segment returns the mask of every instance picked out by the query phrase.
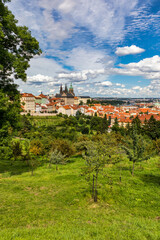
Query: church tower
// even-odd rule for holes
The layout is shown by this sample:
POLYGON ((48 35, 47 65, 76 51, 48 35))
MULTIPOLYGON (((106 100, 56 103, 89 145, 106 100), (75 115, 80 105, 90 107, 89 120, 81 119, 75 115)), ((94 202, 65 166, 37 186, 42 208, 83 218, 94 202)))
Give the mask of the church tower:
POLYGON ((70 86, 69 91, 70 94, 75 95, 74 92, 73 87, 71 82, 70 86))
POLYGON ((67 95, 68 91, 67 84, 65 84, 65 91, 64 91, 67 95))
POLYGON ((63 92, 62 84, 61 83, 60 90, 60 94, 64 93, 63 92))

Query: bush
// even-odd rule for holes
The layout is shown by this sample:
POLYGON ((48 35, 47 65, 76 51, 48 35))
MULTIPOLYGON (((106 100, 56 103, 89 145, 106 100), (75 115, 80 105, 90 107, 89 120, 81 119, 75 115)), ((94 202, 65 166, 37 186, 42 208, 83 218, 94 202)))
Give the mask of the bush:
POLYGON ((81 130, 82 134, 89 134, 89 128, 87 126, 83 126, 85 127, 82 127, 82 132, 81 130))
POLYGON ((73 147, 69 141, 61 139, 59 139, 55 140, 52 144, 52 149, 54 150, 56 149, 60 152, 67 157, 68 157, 72 156, 75 152, 75 148, 73 147))
POLYGON ((37 156, 39 155, 43 155, 44 151, 43 145, 41 141, 38 139, 34 139, 36 140, 32 140, 30 144, 30 152, 37 156))

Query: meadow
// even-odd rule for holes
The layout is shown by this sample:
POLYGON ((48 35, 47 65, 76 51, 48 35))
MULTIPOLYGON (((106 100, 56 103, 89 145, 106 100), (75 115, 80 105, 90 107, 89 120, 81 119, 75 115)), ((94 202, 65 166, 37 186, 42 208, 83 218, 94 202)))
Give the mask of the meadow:
POLYGON ((57 172, 54 165, 50 168, 48 163, 43 163, 35 169, 33 177, 29 168, 26 163, 21 161, 15 161, 13 165, 9 162, 1 160, 0 183, 0 211, 1 215, 0 222, 0 239, 5 240, 30 240, 34 239, 75 240, 104 240, 126 240, 130 239, 137 240, 160 240, 160 200, 159 202, 160 190, 159 157, 156 157, 142 163, 137 163, 135 170, 135 176, 131 176, 131 163, 126 159, 118 164, 112 165, 113 164, 106 165, 100 176, 98 188, 98 202, 94 203, 91 197, 90 186, 82 174, 82 169, 85 164, 84 160, 79 156, 73 156, 66 165, 60 165, 57 172), (122 178, 120 183, 120 173, 122 178))

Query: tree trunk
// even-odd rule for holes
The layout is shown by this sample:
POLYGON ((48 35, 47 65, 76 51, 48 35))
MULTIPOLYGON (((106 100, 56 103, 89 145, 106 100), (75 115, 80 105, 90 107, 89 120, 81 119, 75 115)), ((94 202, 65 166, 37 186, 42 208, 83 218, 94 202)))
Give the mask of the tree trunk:
POLYGON ((33 165, 31 171, 31 176, 33 176, 33 165))
POLYGON ((122 168, 120 166, 120 182, 121 184, 122 177, 121 176, 122 168))
POLYGON ((96 178, 95 189, 94 202, 97 202, 97 194, 98 196, 97 188, 97 184, 98 176, 98 172, 96 172, 96 178))
POLYGON ((92 192, 92 198, 94 199, 95 190, 95 186, 94 181, 95 176, 93 174, 93 179, 92 192))
POLYGON ((135 162, 133 162, 132 172, 132 176, 134 176, 134 172, 135 162))
POLYGON ((51 168, 51 159, 49 162, 49 168, 51 168))
POLYGON ((29 166, 29 161, 30 160, 26 159, 27 166, 29 166))

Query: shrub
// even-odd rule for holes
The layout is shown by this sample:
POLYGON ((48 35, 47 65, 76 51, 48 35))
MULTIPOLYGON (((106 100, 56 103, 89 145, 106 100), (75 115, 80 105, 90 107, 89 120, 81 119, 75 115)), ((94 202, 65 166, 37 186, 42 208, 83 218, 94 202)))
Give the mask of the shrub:
POLYGON ((37 156, 39 155, 43 155, 44 151, 43 145, 41 141, 38 139, 34 139, 36 140, 32 140, 30 144, 30 152, 37 156))
POLYGON ((54 150, 56 149, 60 152, 67 157, 68 157, 72 156, 75 152, 75 149, 68 140, 58 139, 57 140, 56 139, 52 145, 52 149, 54 150))

